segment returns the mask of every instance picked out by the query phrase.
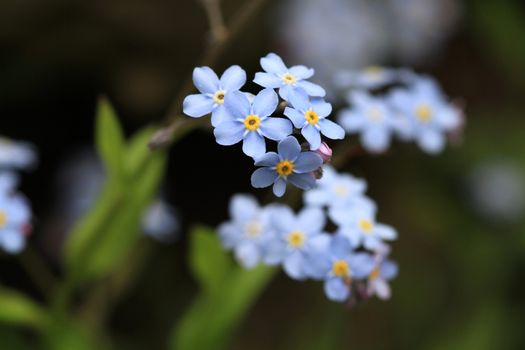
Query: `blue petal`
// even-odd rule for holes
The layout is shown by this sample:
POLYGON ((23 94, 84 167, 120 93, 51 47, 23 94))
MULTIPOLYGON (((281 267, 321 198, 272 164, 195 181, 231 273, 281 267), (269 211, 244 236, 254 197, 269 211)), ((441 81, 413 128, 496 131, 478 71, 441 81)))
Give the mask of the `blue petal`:
POLYGON ((388 132, 385 128, 379 127, 381 128, 369 128, 364 131, 361 135, 361 142, 365 149, 372 152, 381 152, 385 151, 388 147, 390 142, 390 136, 388 132))
POLYGON ((262 118, 271 115, 276 110, 279 100, 277 95, 273 89, 267 89, 264 89, 257 94, 253 102, 252 109, 253 113, 257 115, 262 118))
POLYGON ((322 166, 323 162, 322 158, 317 154, 313 152, 302 152, 294 163, 294 171, 298 173, 308 173, 313 171, 317 169, 322 166))
POLYGON ((272 211, 272 220, 275 228, 279 234, 283 234, 287 235, 291 231, 297 228, 297 221, 294 213, 290 207, 286 206, 280 206, 280 207, 272 211))
POLYGON ((319 120, 319 125, 322 134, 331 139, 343 139, 345 135, 345 132, 342 127, 328 119, 321 119, 323 120, 319 120))
POLYGON ((274 167, 280 160, 278 155, 274 152, 269 152, 256 159, 255 165, 258 166, 274 167))
POLYGON ((290 73, 299 80, 303 79, 307 79, 313 76, 315 72, 313 68, 308 68, 302 65, 298 65, 291 67, 289 70, 290 73))
POLYGON ((239 90, 246 82, 246 73, 241 67, 237 65, 233 65, 226 70, 223 74, 220 79, 221 87, 228 92, 239 90))
POLYGON ((313 110, 320 116, 318 117, 327 117, 332 111, 332 106, 330 103, 326 102, 322 99, 318 98, 313 98, 311 102, 313 110))
POLYGON ((325 90, 320 86, 316 84, 306 81, 302 80, 297 83, 297 86, 300 87, 305 90, 308 95, 316 97, 324 97, 326 94, 325 90))
POLYGON ((396 230, 392 227, 387 225, 381 224, 376 224, 375 226, 374 233, 378 235, 381 239, 386 240, 393 240, 397 239, 397 234, 396 230))
POLYGON ((299 155, 301 151, 301 147, 299 143, 295 137, 289 136, 279 142, 278 147, 278 153, 281 159, 286 160, 295 161, 299 155))
POLYGON ((245 119, 250 113, 251 106, 247 96, 243 93, 238 91, 234 91, 226 94, 225 99, 224 105, 233 116, 237 119, 245 119))
POLYGON ((212 98, 206 95, 200 94, 193 94, 195 95, 190 95, 185 98, 183 102, 183 113, 191 117, 198 118, 210 113, 213 109, 214 102, 212 98))
POLYGON ((229 146, 237 143, 243 139, 244 130, 245 130, 244 126, 242 123, 235 121, 227 121, 222 123, 217 127, 213 131, 216 138, 216 142, 221 145, 229 146))
POLYGON ((270 117, 261 122, 260 129, 264 136, 272 140, 278 141, 282 140, 292 133, 293 129, 291 122, 289 120, 282 118, 274 118, 270 117))
POLYGON ((206 94, 212 94, 219 90, 219 80, 216 74, 211 68, 207 67, 196 67, 193 72, 193 80, 194 84, 201 93, 206 94))
POLYGON ((289 176, 288 177, 288 181, 297 187, 302 189, 304 190, 308 190, 314 188, 316 184, 316 180, 315 179, 311 174, 306 174, 308 173, 300 174, 294 173, 289 176))
POLYGON ((303 280, 307 277, 304 275, 303 268, 305 263, 303 255, 299 251, 295 251, 286 258, 283 263, 283 268, 287 275, 293 279, 299 280, 303 280))
POLYGON ((350 290, 348 286, 339 278, 331 278, 326 280, 324 286, 325 293, 328 298, 333 301, 342 302, 346 301, 350 295, 350 290))
POLYGON ((274 74, 279 75, 279 76, 283 74, 287 71, 287 67, 286 66, 280 57, 274 53, 270 53, 265 57, 261 58, 260 63, 262 67, 266 72, 274 74))
POLYGON ((289 101, 294 108, 301 112, 305 112, 306 111, 311 107, 308 95, 307 95, 306 91, 301 88, 295 88, 290 91, 287 96, 289 101))
POLYGON ((244 242, 237 246, 234 251, 236 259, 239 263, 242 266, 249 269, 255 267, 258 263, 261 257, 260 252, 257 246, 254 242, 248 241, 249 242, 244 242))
POLYGON ((284 113, 284 115, 288 117, 293 123, 295 127, 299 129, 302 128, 306 121, 304 115, 300 112, 293 108, 287 107, 286 106, 284 113))
POLYGON ((225 248, 230 249, 234 247, 238 243, 242 236, 242 234, 239 229, 238 225, 231 222, 227 222, 220 225, 217 229, 221 243, 225 248))
POLYGON ((283 83, 282 79, 277 76, 273 74, 268 73, 258 72, 258 74, 257 72, 253 81, 257 84, 266 88, 276 88, 280 87, 283 83))
POLYGON ((283 100, 290 102, 289 101, 289 96, 291 92, 294 88, 293 86, 286 84, 284 86, 283 84, 279 90, 279 94, 283 100))
POLYGON ((237 222, 245 222, 255 217, 260 210, 259 205, 254 197, 250 195, 240 194, 236 194, 231 198, 229 206, 229 212, 232 219, 237 222))
POLYGON ((382 263, 380 267, 380 273, 381 277, 387 280, 388 280, 392 279, 396 277, 398 273, 398 268, 397 264, 389 260, 387 260, 382 263))
POLYGON ((255 131, 249 131, 244 138, 243 144, 242 148, 244 153, 249 156, 255 159, 265 154, 266 150, 266 146, 264 138, 255 131))
POLYGON ((312 150, 316 150, 320 147, 321 143, 321 138, 319 130, 312 125, 309 124, 302 128, 301 132, 310 145, 310 149, 312 150))
POLYGON ((344 259, 348 257, 352 252, 352 247, 350 243, 347 238, 339 234, 337 234, 332 236, 332 240, 330 243, 330 250, 333 257, 337 259, 344 259))
POLYGON ((276 172, 269 168, 265 167, 263 168, 258 169, 252 174, 251 179, 251 183, 253 187, 258 188, 262 188, 267 187, 274 183, 278 176, 276 172))
POLYGON ((426 152, 430 154, 436 154, 442 151, 445 145, 445 138, 443 134, 436 130, 425 130, 420 133, 417 137, 417 142, 421 149, 426 152))
POLYGON ((351 133, 355 133, 361 131, 366 123, 366 119, 362 117, 362 115, 355 113, 349 109, 344 109, 339 113, 338 117, 338 121, 347 132, 351 133))
POLYGON ((311 234, 314 233, 318 233, 324 228, 326 221, 326 217, 324 211, 319 208, 304 208, 299 212, 298 217, 298 222, 300 227, 303 231, 311 234))
POLYGON ((212 112, 211 121, 212 126, 216 127, 221 123, 225 122, 226 121, 233 121, 235 118, 224 105, 219 105, 219 106, 215 108, 212 112))
POLYGON ((15 230, 9 229, 5 229, 0 232, 0 244, 8 253, 15 254, 20 253, 23 249, 25 245, 25 240, 23 235, 19 232, 15 230))
POLYGON ((286 182, 283 178, 279 177, 273 186, 273 193, 278 197, 282 197, 284 194, 286 190, 286 182))
POLYGON ((360 279, 368 276, 373 270, 375 266, 374 258, 370 255, 366 253, 356 253, 351 257, 349 262, 353 277, 360 279))

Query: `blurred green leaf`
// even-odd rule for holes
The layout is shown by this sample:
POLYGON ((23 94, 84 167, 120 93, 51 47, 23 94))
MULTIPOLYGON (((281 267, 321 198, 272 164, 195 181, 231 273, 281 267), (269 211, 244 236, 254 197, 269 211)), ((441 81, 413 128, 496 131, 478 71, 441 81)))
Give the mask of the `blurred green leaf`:
POLYGON ((192 247, 191 252, 190 263, 197 279, 202 283, 204 288, 211 288, 213 294, 203 290, 196 299, 173 330, 169 348, 178 350, 195 349, 222 349, 227 347, 233 333, 238 327, 253 304, 274 275, 278 269, 265 266, 260 266, 251 270, 246 270, 238 266, 227 267, 225 261, 229 259, 227 251, 221 249, 216 233, 208 229, 198 228, 191 233, 192 247), (211 276, 215 271, 223 277, 219 279, 211 276), (213 264, 223 264, 218 270, 213 264), (207 258, 207 253, 212 253, 207 258))
POLYGON ((109 348, 100 342, 96 342, 86 329, 82 327, 82 325, 73 320, 59 317, 53 317, 48 323, 46 327, 44 340, 46 348, 52 350, 101 350, 109 348))
POLYGON ((26 344, 20 330, 14 327, 0 326, 0 349, 14 349, 18 350, 33 349, 26 344))
POLYGON ((36 303, 24 295, 16 291, 4 288, 0 288, 0 322, 8 324, 27 326, 35 328, 41 328, 46 319, 46 312, 36 303))
POLYGON ((148 147, 148 144, 156 129, 152 127, 145 127, 134 134, 130 139, 128 143, 127 151, 125 153, 124 165, 126 173, 130 176, 132 176, 140 171, 140 169, 144 164, 151 152, 148 147))

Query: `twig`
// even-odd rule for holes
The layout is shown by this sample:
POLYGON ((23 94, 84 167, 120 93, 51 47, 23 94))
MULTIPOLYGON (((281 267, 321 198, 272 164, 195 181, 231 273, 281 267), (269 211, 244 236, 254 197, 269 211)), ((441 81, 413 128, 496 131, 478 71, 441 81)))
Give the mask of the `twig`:
POLYGON ((223 40, 227 35, 227 30, 224 21, 222 13, 220 7, 220 0, 200 0, 205 10, 207 15, 211 33, 214 42, 219 42, 223 40))

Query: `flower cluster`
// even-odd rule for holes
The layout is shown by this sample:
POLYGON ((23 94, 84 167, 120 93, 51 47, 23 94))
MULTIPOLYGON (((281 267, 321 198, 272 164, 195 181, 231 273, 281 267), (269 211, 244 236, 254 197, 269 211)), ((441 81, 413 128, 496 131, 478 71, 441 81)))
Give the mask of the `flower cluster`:
POLYGON ((323 281, 326 295, 331 300, 341 302, 364 299, 374 295, 386 300, 390 295, 389 281, 397 275, 397 265, 388 259, 390 248, 387 242, 397 238, 397 233, 393 228, 376 221, 376 205, 371 199, 365 196, 366 182, 347 174, 339 174, 332 168, 326 165, 323 176, 316 189, 305 192, 304 197, 305 207, 296 214, 290 207, 282 204, 272 204, 262 207, 252 196, 239 194, 234 196, 230 203, 231 220, 220 225, 218 229, 219 235, 225 248, 233 251, 236 259, 243 267, 250 268, 262 263, 269 265, 281 265, 288 276, 296 280, 310 279, 323 281), (333 233, 326 232, 330 221, 336 228, 333 233))
POLYGON ((196 67, 193 73, 193 82, 201 94, 188 95, 183 102, 183 112, 190 117, 198 118, 210 114, 217 144, 228 146, 242 142, 242 151, 254 159, 255 165, 263 167, 254 172, 251 180, 254 187, 259 188, 273 185, 274 195, 281 196, 285 193, 287 182, 305 190, 313 188, 316 181, 312 172, 321 166, 323 161, 316 152, 322 145, 321 135, 331 139, 343 139, 345 134, 341 127, 327 118, 332 110, 332 106, 323 100, 325 89, 307 80, 314 75, 314 70, 301 65, 287 67, 278 55, 271 53, 259 60, 264 72, 257 72, 253 81, 264 88, 255 96, 240 90, 246 82, 246 73, 240 66, 233 66, 227 69, 220 78, 208 67, 196 67), (278 153, 267 151, 266 139, 278 142, 278 153), (304 138, 308 146, 303 148, 295 136, 291 136, 295 128, 304 138), (283 113, 287 118, 276 116, 283 113), (279 106, 284 107, 283 111, 279 110, 279 106))
POLYGON ((24 143, 17 143, 4 138, 0 138, 0 248, 8 253, 15 254, 23 250, 25 243, 26 236, 31 232, 31 209, 25 197, 15 191, 18 184, 18 176, 11 171, 14 169, 26 169, 34 165, 36 160, 36 156, 31 146, 24 143))
POLYGON ((463 120, 462 111, 456 106, 450 103, 444 95, 439 86, 432 78, 418 75, 408 70, 375 67, 356 72, 341 72, 336 78, 337 84, 341 87, 348 87, 355 88, 348 93, 347 99, 351 107, 340 111, 338 120, 348 134, 360 134, 361 143, 366 150, 376 153, 383 152, 389 147, 393 135, 397 136, 404 141, 415 141, 423 151, 432 154, 440 153, 445 147, 447 134, 451 134, 462 126, 463 120), (380 90, 373 94, 372 90, 380 90))

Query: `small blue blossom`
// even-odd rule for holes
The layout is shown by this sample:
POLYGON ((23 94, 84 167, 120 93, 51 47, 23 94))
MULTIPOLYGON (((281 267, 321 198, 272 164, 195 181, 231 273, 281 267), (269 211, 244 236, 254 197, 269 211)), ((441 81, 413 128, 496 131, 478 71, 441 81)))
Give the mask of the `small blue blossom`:
POLYGON ((263 166, 253 173, 251 179, 252 186, 256 188, 262 188, 267 187, 273 184, 273 191, 276 196, 280 197, 285 193, 287 182, 291 183, 295 186, 305 190, 312 189, 317 182, 311 172, 319 168, 323 163, 322 158, 314 152, 301 152, 301 147, 295 137, 290 136, 279 142, 278 147, 278 153, 270 152, 255 160, 255 166, 263 166))
POLYGON ((424 77, 416 80, 408 89, 404 88, 400 88, 393 91, 390 98, 393 107, 397 109, 405 118, 404 128, 407 130, 404 132, 409 134, 425 152, 432 154, 439 153, 445 147, 446 139, 446 133, 453 131, 461 125, 462 120, 460 111, 448 102, 437 84, 433 79, 424 77))
POLYGON ((390 226, 382 224, 376 222, 375 217, 375 212, 367 209, 354 209, 352 210, 348 210, 345 217, 341 216, 332 219, 339 219, 334 221, 340 226, 339 231, 340 235, 346 237, 354 248, 361 246, 361 245, 367 249, 373 251, 381 250, 385 245, 384 240, 395 240, 397 237, 397 233, 395 229, 390 226))
POLYGON ((25 245, 26 236, 30 228, 31 211, 27 202, 22 196, 8 192, 3 191, 0 194, 0 247, 5 251, 12 254, 16 254, 22 251, 25 245))
POLYGON ((366 150, 376 153, 383 152, 389 147, 392 133, 396 129, 397 124, 390 107, 383 98, 375 97, 365 92, 359 92, 350 93, 348 101, 353 107, 344 109, 340 112, 338 121, 348 133, 359 133, 360 137, 361 143, 366 150))
POLYGON ((345 301, 350 297, 351 291, 351 284, 353 280, 365 279, 373 270, 375 265, 373 257, 369 254, 365 253, 358 253, 354 252, 347 239, 338 235, 333 235, 328 245, 326 251, 320 254, 310 255, 308 262, 313 273, 312 277, 318 279, 323 279, 325 293, 330 300, 341 302, 345 301))
POLYGON ((271 240, 275 239, 270 223, 271 210, 260 207, 255 198, 249 195, 238 194, 232 197, 229 208, 231 221, 221 224, 218 229, 218 232, 223 245, 228 249, 232 249, 237 260, 244 268, 253 268, 261 261, 265 259, 266 251, 266 246, 271 240))
POLYGON ((360 70, 347 70, 338 72, 334 78, 334 83, 341 88, 349 88, 347 87, 366 89, 376 89, 381 88, 387 85, 392 84, 398 81, 399 70, 395 69, 378 66, 370 66, 360 70))
POLYGON ((190 117, 198 118, 211 113, 211 122, 213 126, 217 126, 223 121, 229 119, 224 105, 225 97, 230 93, 238 90, 246 83, 246 74, 244 70, 238 66, 234 65, 227 69, 219 79, 215 72, 210 67, 198 67, 193 70, 193 80, 194 84, 201 93, 187 96, 184 100, 183 105, 183 112, 190 117))
POLYGON ((264 89, 253 98, 253 103, 250 103, 249 98, 243 93, 236 91, 229 93, 225 99, 225 106, 227 109, 227 120, 223 121, 214 129, 214 133, 217 143, 224 145, 234 145, 243 139, 243 151, 246 155, 256 158, 262 156, 266 151, 266 145, 264 137, 277 141, 281 140, 292 133, 293 129, 292 125, 289 120, 282 118, 274 118, 268 117, 277 109, 278 97, 274 90, 270 89, 264 89))
POLYGON ((27 169, 33 167, 37 161, 36 153, 32 145, 24 142, 17 142, 0 136, 0 169, 27 169))
POLYGON ((398 267, 396 263, 390 260, 381 257, 379 262, 376 265, 376 266, 370 274, 368 278, 367 291, 367 295, 370 296, 376 295, 379 299, 385 300, 389 299, 391 295, 391 290, 388 282, 396 277, 398 273, 398 267))
POLYGON ((289 101, 294 108, 286 107, 284 113, 293 123, 296 129, 301 129, 302 134, 309 143, 311 150, 317 150, 321 145, 321 133, 325 136, 331 139, 343 139, 345 135, 344 131, 339 125, 326 118, 332 112, 332 105, 322 100, 317 100, 311 101, 306 93, 303 89, 298 88, 288 93, 289 101))
POLYGON ((285 205, 273 211, 272 222, 276 236, 276 240, 272 241, 268 246, 273 262, 278 263, 282 263, 284 270, 291 278, 301 280, 306 279, 309 274, 307 260, 307 255, 319 249, 327 239, 327 235, 322 233, 326 222, 326 218, 324 212, 318 208, 305 208, 295 215, 291 209, 285 205))
POLYGON ((147 209, 142 218, 141 226, 144 233, 162 243, 170 243, 176 240, 179 235, 181 227, 180 219, 172 207, 162 199, 156 199, 147 209))
POLYGON ((279 94, 283 99, 288 100, 288 96, 290 92, 298 88, 304 89, 309 96, 318 97, 324 97, 326 93, 323 87, 305 80, 311 78, 314 74, 314 69, 299 65, 288 68, 287 67, 279 56, 274 53, 270 53, 266 56, 261 58, 260 63, 265 72, 260 72, 256 73, 254 80, 255 83, 266 88, 270 88, 274 89, 279 88, 279 94))

